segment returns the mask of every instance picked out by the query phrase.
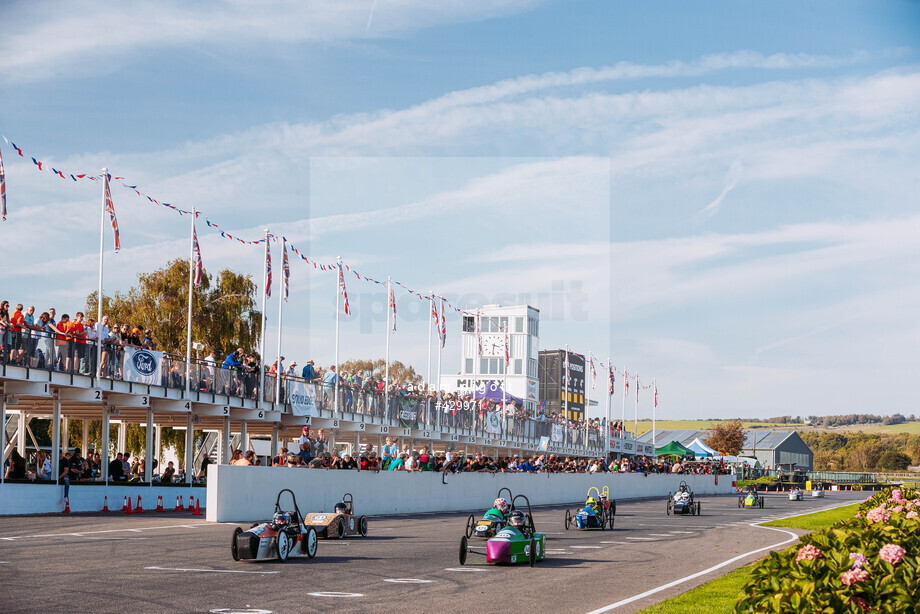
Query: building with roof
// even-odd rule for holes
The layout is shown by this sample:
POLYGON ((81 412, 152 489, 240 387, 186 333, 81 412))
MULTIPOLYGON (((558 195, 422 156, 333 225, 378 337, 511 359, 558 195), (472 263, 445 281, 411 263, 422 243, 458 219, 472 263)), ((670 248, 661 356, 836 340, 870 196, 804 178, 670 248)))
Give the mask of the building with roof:
MULTIPOLYGON (((757 458, 764 468, 775 468, 781 465, 794 465, 799 468, 804 468, 809 471, 813 469, 813 452, 795 430, 746 430, 745 435, 745 442, 739 456, 757 458)), ((660 447, 674 440, 688 447, 697 437, 704 442, 709 433, 705 430, 657 430, 655 434, 655 446, 660 447)), ((650 429, 638 437, 640 443, 651 443, 654 436, 650 429)))

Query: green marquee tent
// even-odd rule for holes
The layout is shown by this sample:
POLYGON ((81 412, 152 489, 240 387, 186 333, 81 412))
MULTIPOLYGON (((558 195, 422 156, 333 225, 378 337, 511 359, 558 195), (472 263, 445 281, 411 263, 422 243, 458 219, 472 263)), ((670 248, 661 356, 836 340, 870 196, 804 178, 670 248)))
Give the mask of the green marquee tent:
POLYGON ((672 441, 667 444, 655 450, 657 456, 667 456, 671 455, 678 456, 694 456, 694 452, 676 441, 672 441))

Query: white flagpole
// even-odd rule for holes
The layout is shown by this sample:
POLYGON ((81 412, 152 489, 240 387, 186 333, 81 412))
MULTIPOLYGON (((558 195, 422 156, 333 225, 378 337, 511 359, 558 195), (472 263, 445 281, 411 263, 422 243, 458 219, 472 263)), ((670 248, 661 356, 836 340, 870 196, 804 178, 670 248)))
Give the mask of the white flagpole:
MULTIPOLYGON (((508 418, 506 410, 506 399, 507 377, 507 372, 510 361, 506 360, 504 355, 503 360, 504 365, 503 372, 502 395, 502 414, 503 422, 502 426, 504 436, 507 437, 507 432, 508 418)), ((505 347, 506 356, 510 354, 510 340, 508 334, 508 330, 502 330, 505 342, 503 344, 505 347)))
POLYGON ((569 385, 569 355, 568 344, 565 345, 565 359, 563 379, 564 381, 563 389, 564 397, 564 419, 563 423, 564 427, 564 446, 567 446, 568 420, 568 403, 569 393, 568 389, 569 385))
POLYGON ((339 369, 339 307, 341 291, 340 284, 340 279, 342 278, 341 261, 341 257, 337 257, 338 276, 335 283, 336 289, 336 308, 335 331, 335 364, 336 368, 334 390, 334 409, 337 413, 339 405, 338 393, 340 376, 339 369))
POLYGON ((584 444, 587 449, 588 443, 589 428, 588 421, 588 412, 590 405, 590 390, 591 388, 589 380, 591 371, 590 370, 592 366, 591 361, 593 357, 592 353, 589 350, 588 360, 588 364, 585 365, 585 401, 584 418, 586 423, 585 426, 585 439, 584 444))
MULTIPOLYGON (((438 344, 437 367, 437 380, 436 382, 437 398, 436 408, 441 404, 440 394, 441 390, 440 386, 441 370, 441 361, 442 345, 439 337, 438 344)), ((440 428, 441 422, 441 412, 439 411, 437 415, 436 427, 440 428)), ((442 300, 441 307, 441 316, 443 321, 444 304, 442 300)), ((442 335, 447 335, 443 328, 445 322, 442 322, 442 335)))
POLYGON ((266 316, 266 302, 267 298, 266 294, 267 278, 268 271, 266 267, 270 250, 269 229, 264 229, 265 245, 265 251, 266 255, 263 259, 262 311, 262 318, 260 336, 260 376, 259 399, 258 408, 264 408, 265 353, 265 327, 267 319, 266 316))
POLYGON ((392 286, 391 277, 387 276, 387 299, 388 303, 387 308, 386 345, 385 354, 385 397, 384 410, 385 414, 389 419, 389 403, 388 405, 390 384, 389 379, 389 355, 391 328, 391 316, 392 308, 389 302, 389 298, 392 292, 392 286))
POLYGON ((624 388, 622 408, 622 413, 621 420, 623 428, 625 434, 625 411, 626 399, 628 392, 628 370, 624 365, 624 374, 623 378, 624 384, 624 388))
POLYGON ((434 306, 433 291, 429 290, 429 305, 428 328, 428 351, 427 368, 426 401, 426 425, 431 426, 430 415, 431 406, 430 402, 431 380, 431 349, 432 321, 431 312, 434 312, 434 306))
POLYGON ((653 421, 652 438, 653 450, 656 446, 656 423, 657 401, 657 385, 656 380, 657 379, 653 378, 653 421))
POLYGON ((103 310, 103 268, 104 246, 105 219, 106 211, 106 198, 105 189, 107 178, 107 168, 102 168, 103 180, 103 192, 101 206, 100 235, 99 264, 98 290, 97 299, 98 299, 97 320, 96 348, 97 378, 101 378, 102 374, 101 369, 101 335, 97 333, 101 332, 101 322, 103 310))
POLYGON ((194 242, 196 210, 193 207, 190 231, 189 281, 188 296, 187 335, 186 362, 186 371, 185 375, 186 383, 185 389, 187 397, 190 393, 191 356, 192 344, 192 320, 193 296, 195 269, 194 242))
POLYGON ((282 238, 282 253, 280 259, 278 293, 278 323, 277 346, 277 362, 275 382, 275 390, 274 401, 276 405, 280 403, 280 392, 283 373, 282 369, 281 354, 282 332, 282 309, 284 301, 284 295, 286 283, 284 265, 285 240, 282 238))
POLYGON ((634 433, 637 440, 638 437, 638 409, 639 399, 638 401, 639 393, 639 377, 637 372, 635 376, 636 380, 636 385, 635 408, 635 422, 634 433))
POLYGON ((609 446, 610 438, 612 432, 610 422, 611 422, 610 401, 612 388, 610 379, 613 371, 611 358, 608 356, 607 366, 608 376, 608 384, 606 396, 606 410, 605 408, 606 420, 605 445, 608 455, 610 450, 609 446))

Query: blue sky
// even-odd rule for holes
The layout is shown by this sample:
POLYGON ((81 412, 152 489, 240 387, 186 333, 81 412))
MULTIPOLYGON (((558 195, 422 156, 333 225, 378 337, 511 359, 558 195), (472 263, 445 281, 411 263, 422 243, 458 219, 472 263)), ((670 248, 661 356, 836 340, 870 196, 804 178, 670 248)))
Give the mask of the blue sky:
MULTIPOLYGON (((590 350, 659 383, 662 417, 761 416, 865 412, 917 412, 919 242, 920 2, 721 2, 375 1, 279 2, 241 2, 5 3, 1 11, 7 34, 0 41, 0 132, 46 163, 77 173, 107 167, 163 201, 201 210, 235 234, 256 238, 267 225, 324 263, 340 255, 363 274, 445 294, 464 306, 528 298, 542 308, 541 346, 590 350)), ((41 174, 2 143, 11 215, 0 227, 7 255, 0 279, 3 299, 73 312, 95 287, 99 189, 41 174)), ((138 273, 187 254, 187 221, 116 186, 114 194, 125 250, 106 259, 106 291, 128 288, 138 273)), ((292 300, 285 306, 285 356, 331 362, 335 279, 294 262, 292 300)), ((374 285, 349 282, 356 315, 342 327, 342 357, 383 356, 383 295, 374 285)), ((404 292, 391 354, 426 370, 425 307, 404 292)), ((260 277, 261 253, 199 229, 207 269, 230 267, 260 277)), ((444 372, 458 368, 457 319, 449 323, 444 372)), ((267 347, 275 347, 272 316, 267 347)))

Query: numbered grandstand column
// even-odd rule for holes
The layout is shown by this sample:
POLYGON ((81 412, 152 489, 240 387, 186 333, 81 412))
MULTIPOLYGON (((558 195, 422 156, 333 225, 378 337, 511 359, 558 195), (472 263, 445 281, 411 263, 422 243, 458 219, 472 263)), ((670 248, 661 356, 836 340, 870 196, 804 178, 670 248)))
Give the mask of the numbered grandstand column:
POLYGON ((61 430, 61 403, 58 392, 55 392, 52 403, 52 465, 54 468, 55 482, 59 483, 60 472, 58 464, 60 456, 61 430))
POLYGON ((126 452, 126 425, 124 422, 120 422, 118 426, 117 441, 117 447, 118 451, 126 452))
POLYGON ((152 409, 148 409, 146 413, 146 426, 145 449, 145 456, 143 481, 149 483, 152 481, 153 471, 152 465, 154 441, 154 421, 155 417, 152 409))
POLYGON ((361 448, 360 439, 360 431, 356 431, 354 439, 354 446, 352 452, 352 457, 359 461, 359 456, 361 448))
POLYGON ((240 428, 240 449, 245 453, 249 448, 247 438, 248 440, 248 424, 246 420, 242 420, 240 428))
POLYGON ((102 414, 101 427, 101 450, 100 454, 101 460, 100 467, 101 477, 104 484, 108 484, 109 449, 109 434, 110 420, 109 407, 104 401, 101 408, 102 414))
POLYGON ((61 417, 60 420, 61 425, 61 429, 60 438, 61 448, 65 450, 69 450, 69 419, 66 417, 61 417))
POLYGON ((278 454, 279 444, 278 446, 279 438, 279 428, 277 423, 274 423, 272 427, 271 442, 271 451, 270 449, 271 458, 274 459, 278 454))
POLYGON ((218 464, 229 464, 230 428, 230 420, 229 416, 224 416, 221 430, 219 434, 219 453, 218 464))
POLYGON ((162 462, 160 458, 162 427, 160 424, 156 424, 154 430, 154 442, 153 457, 157 464, 156 469, 159 469, 159 464, 162 462))
POLYGON ((185 482, 192 485, 194 472, 193 468, 194 456, 194 417, 190 411, 187 416, 185 448, 185 482))
POLYGON ((81 449, 84 455, 89 455, 89 420, 83 418, 82 423, 82 432, 81 449))

